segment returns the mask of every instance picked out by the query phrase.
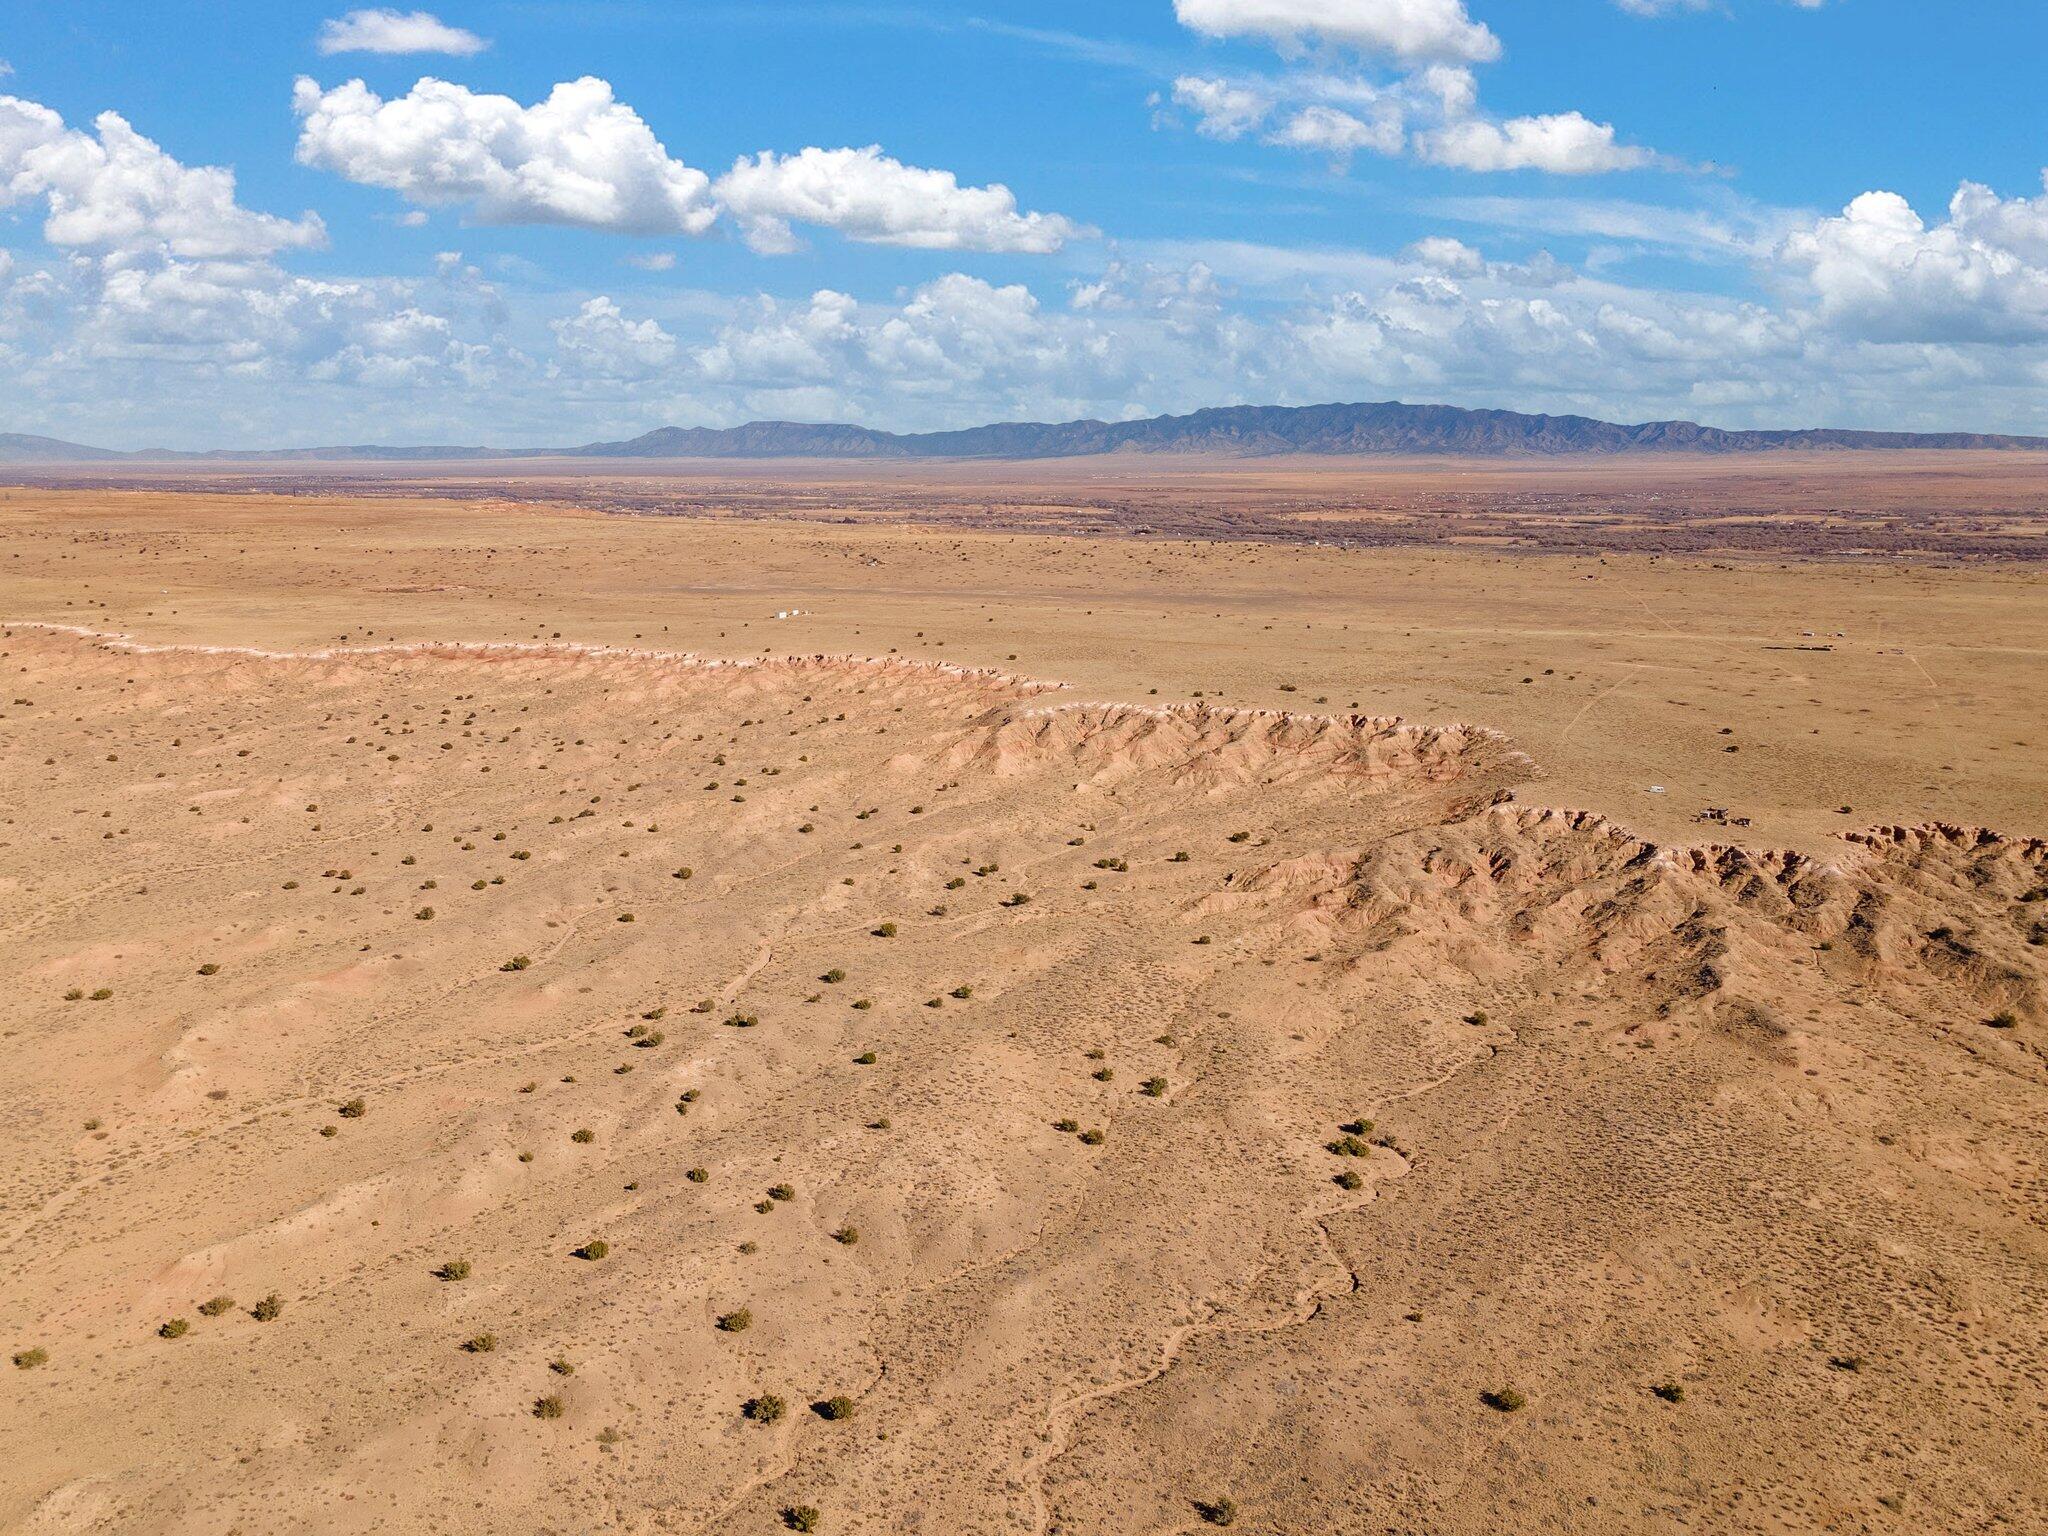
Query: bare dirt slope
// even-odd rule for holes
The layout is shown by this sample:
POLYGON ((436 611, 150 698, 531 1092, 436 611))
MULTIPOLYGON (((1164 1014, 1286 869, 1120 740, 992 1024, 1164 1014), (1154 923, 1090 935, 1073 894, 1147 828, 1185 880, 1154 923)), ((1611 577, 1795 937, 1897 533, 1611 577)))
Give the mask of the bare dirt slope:
POLYGON ((23 1365, 0 1382, 0 1527, 27 1531, 758 1532, 1098 1533, 1321 1532, 2023 1531, 2048 1523, 2048 1243, 2041 1226, 2048 853, 2040 842, 1938 824, 1857 832, 1798 854, 1638 838, 1599 815, 1521 804, 1531 761, 1491 730, 1358 716, 1106 705, 1004 674, 926 665, 425 644, 378 651, 142 649, 16 623, 5 627, 0 932, 13 982, 0 1006, 12 1069, 0 1091, 0 1307, 23 1365))

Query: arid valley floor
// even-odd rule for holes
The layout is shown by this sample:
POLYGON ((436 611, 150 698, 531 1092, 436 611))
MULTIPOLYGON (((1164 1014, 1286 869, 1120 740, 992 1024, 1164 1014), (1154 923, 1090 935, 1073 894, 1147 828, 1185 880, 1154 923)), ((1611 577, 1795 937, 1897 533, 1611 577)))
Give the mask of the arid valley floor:
MULTIPOLYGON (((1158 480, 1122 467, 1128 516, 1076 532, 897 505, 886 485, 778 511, 695 502, 658 517, 474 486, 20 486, 0 490, 0 1031, 11 1061, 0 1095, 0 1531, 47 1532, 822 1533, 1348 1536, 1561 1532, 2031 1532, 2048 1529, 2048 578, 2031 482, 1949 524, 1883 505, 1852 557, 1827 558, 1832 512, 1791 547, 1755 547, 1761 512, 1688 520, 1680 548, 1610 518, 1576 529, 1544 483, 1513 489, 1535 527, 1332 547, 1296 527, 1183 528, 1158 480)), ((1779 501, 1843 508, 1884 477, 1864 459, 1857 491, 1768 469, 1779 501)), ((1335 470, 1291 514, 1353 527, 1335 470)))

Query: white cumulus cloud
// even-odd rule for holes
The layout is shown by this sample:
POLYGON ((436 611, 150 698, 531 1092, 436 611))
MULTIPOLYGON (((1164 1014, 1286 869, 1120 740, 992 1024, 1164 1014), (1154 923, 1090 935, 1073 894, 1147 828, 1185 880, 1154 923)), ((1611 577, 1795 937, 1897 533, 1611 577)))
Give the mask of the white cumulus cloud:
POLYGON ((1470 19, 1463 0, 1175 0, 1176 18, 1193 30, 1213 37, 1257 37, 1289 49, 1320 42, 1411 63, 1490 61, 1500 55, 1500 41, 1486 26, 1470 19))
POLYGON ((394 9, 368 8, 349 11, 344 16, 323 22, 315 43, 321 53, 327 55, 349 52, 384 54, 438 53, 459 56, 471 56, 488 48, 488 42, 473 32, 444 23, 431 13, 420 11, 402 13, 394 9))
POLYGON ((1343 110, 1323 105, 1311 105, 1288 117, 1269 138, 1269 142, 1299 149, 1326 152, 1340 159, 1362 149, 1389 156, 1401 152, 1406 137, 1401 114, 1389 104, 1366 119, 1343 110))
POLYGON ((645 378, 660 372, 676 359, 677 341, 653 319, 629 320, 611 298, 601 295, 585 301, 575 315, 550 322, 561 358, 580 370, 612 378, 645 378))
POLYGON ((716 218, 707 175, 673 158, 634 109, 616 100, 609 82, 591 76, 556 85, 545 99, 531 106, 427 76, 402 97, 384 100, 358 79, 328 90, 301 76, 294 89, 294 109, 302 120, 296 158, 361 184, 391 189, 409 201, 431 207, 464 206, 483 223, 570 225, 630 234, 703 234, 716 218))
POLYGON ((1827 323, 1870 339, 1889 342, 1968 341, 2002 343, 2048 338, 2048 198, 2003 200, 1986 187, 1966 182, 1951 199, 1949 220, 1930 227, 1902 196, 1888 191, 1870 191, 1853 200, 1838 217, 1827 218, 1787 238, 1778 252, 1782 264, 1802 280, 1827 323))
POLYGON ((1416 137, 1423 158, 1444 166, 1480 172, 1532 169, 1560 175, 1598 174, 1657 165, 1659 157, 1649 149, 1617 143, 1616 130, 1574 111, 1494 121, 1480 118, 1456 120, 1416 137))
POLYGON ((1172 96, 1175 104, 1196 115, 1196 131, 1207 137, 1223 140, 1234 140, 1259 127, 1272 109, 1272 102, 1264 92, 1221 79, 1184 75, 1173 81, 1172 96))
POLYGON ((751 246, 766 253, 786 253, 795 247, 793 222, 829 228, 852 240, 925 249, 1044 253, 1056 251, 1081 232, 1073 222, 1059 215, 1019 211, 1014 195, 1004 185, 962 186, 952 172, 907 166, 871 146, 828 150, 812 146, 789 156, 769 152, 740 159, 715 185, 716 199, 738 219, 751 246))
POLYGON ((295 221, 244 209, 235 201, 235 174, 224 167, 185 167, 113 111, 96 117, 93 135, 67 126, 55 111, 23 98, 0 95, 0 207, 43 200, 48 208, 43 235, 53 245, 107 251, 164 250, 181 257, 249 257, 324 244, 326 230, 311 212, 295 221))

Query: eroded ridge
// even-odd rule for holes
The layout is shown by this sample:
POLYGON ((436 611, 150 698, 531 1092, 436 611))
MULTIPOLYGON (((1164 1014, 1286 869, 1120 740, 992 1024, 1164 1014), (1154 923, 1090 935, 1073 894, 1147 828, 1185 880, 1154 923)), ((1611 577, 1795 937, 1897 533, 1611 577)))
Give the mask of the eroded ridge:
POLYGON ((1871 1530, 2024 1528, 2040 1513, 2038 1384, 2048 1375, 2040 1166, 2048 856, 2040 843, 1939 825, 1855 833, 1826 861, 1723 844, 1658 847, 1593 815, 1514 803, 1533 766, 1492 731, 1353 717, 1068 703, 1030 679, 887 659, 705 660, 604 648, 426 646, 282 654, 117 642, 9 625, 6 665, 0 936, 19 984, 0 1005, 14 1069, 0 1086, 0 1305, 26 1358, 0 1402, 0 1527, 51 1530, 676 1530, 739 1536, 814 1505, 835 1530, 1187 1532, 1229 1498, 1248 1529, 1639 1530, 1677 1517, 1729 1532, 1811 1529, 1850 1511, 1871 1530))

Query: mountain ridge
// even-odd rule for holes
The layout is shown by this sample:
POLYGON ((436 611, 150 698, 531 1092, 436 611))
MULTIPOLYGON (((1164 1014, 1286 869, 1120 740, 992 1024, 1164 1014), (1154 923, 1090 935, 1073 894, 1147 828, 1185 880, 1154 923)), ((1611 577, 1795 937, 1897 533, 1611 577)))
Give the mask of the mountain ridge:
POLYGON ((1242 457, 1440 455, 1487 458, 1656 453, 1716 454, 1794 450, 1852 451, 1886 449, 2017 451, 2048 449, 2048 436, 1955 432, 1915 433, 1826 428, 1725 429, 1680 419, 1621 424, 1590 417, 1383 402, 1296 407, 1228 406, 1129 421, 1000 422, 969 428, 906 435, 854 424, 756 421, 729 428, 663 427, 626 439, 546 449, 363 445, 297 449, 122 452, 26 434, 0 433, 0 463, 67 463, 119 461, 410 461, 553 458, 869 459, 1051 459, 1106 454, 1205 454, 1242 457))

